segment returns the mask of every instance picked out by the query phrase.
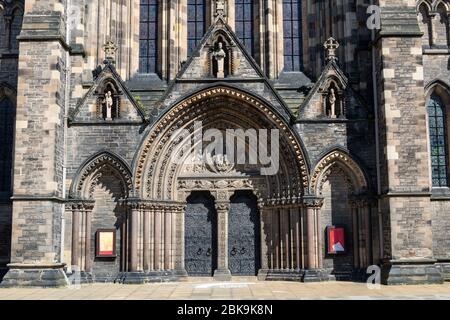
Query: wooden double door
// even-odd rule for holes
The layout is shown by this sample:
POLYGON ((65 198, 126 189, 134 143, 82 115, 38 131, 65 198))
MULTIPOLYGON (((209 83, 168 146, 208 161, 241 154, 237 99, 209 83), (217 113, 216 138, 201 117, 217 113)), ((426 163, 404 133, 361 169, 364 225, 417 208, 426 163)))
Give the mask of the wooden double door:
MULTIPOLYGON (((186 270, 190 276, 212 276, 217 267, 218 253, 217 247, 218 241, 218 232, 217 215, 214 204, 214 198, 207 192, 193 192, 188 199, 185 215, 185 264, 186 270)), ((228 255, 229 269, 233 275, 256 275, 260 266, 260 217, 255 196, 251 192, 239 191, 230 199, 230 209, 228 215, 228 255)))

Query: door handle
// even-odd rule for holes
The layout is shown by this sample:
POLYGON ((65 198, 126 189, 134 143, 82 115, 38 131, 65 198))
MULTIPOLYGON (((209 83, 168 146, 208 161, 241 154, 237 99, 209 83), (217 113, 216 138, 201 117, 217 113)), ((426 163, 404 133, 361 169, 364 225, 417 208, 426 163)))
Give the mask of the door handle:
POLYGON ((246 252, 246 248, 243 247, 240 252, 241 254, 245 254, 246 252))
POLYGON ((199 248, 197 252, 197 255, 201 255, 202 251, 202 248, 199 248))
POLYGON ((212 252, 211 248, 208 248, 207 253, 206 251, 206 256, 209 256, 207 257, 211 256, 211 250, 212 252))
POLYGON ((237 252, 237 249, 234 247, 233 247, 230 253, 232 256, 235 256, 237 252))

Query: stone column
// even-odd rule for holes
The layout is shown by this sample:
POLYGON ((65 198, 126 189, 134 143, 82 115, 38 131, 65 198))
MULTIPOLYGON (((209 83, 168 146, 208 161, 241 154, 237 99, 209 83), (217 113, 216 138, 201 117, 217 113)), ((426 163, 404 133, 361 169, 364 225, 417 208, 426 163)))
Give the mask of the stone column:
POLYGON ((300 229, 300 233, 301 253, 301 259, 302 269, 306 269, 307 267, 307 247, 306 218, 306 211, 304 207, 300 205, 299 209, 300 213, 300 221, 299 225, 300 229))
POLYGON ((171 209, 171 225, 172 223, 171 230, 171 240, 170 261, 170 269, 173 270, 175 269, 176 251, 177 242, 176 244, 177 234, 177 218, 178 220, 177 210, 176 206, 172 206, 171 209))
POLYGON ((289 209, 290 221, 289 236, 291 240, 290 243, 290 253, 291 251, 290 260, 291 270, 299 269, 300 262, 299 261, 299 235, 298 231, 299 231, 298 225, 299 219, 299 214, 298 209, 296 205, 291 205, 289 209))
POLYGON ((281 265, 280 263, 281 261, 280 254, 280 209, 277 207, 275 207, 272 213, 273 213, 273 217, 272 223, 273 221, 273 226, 272 230, 274 247, 273 246, 274 256, 274 268, 272 269, 281 269, 281 265))
POLYGON ((287 270, 291 268, 291 264, 290 263, 291 257, 290 246, 291 240, 289 235, 290 231, 290 211, 289 206, 285 204, 281 210, 281 214, 283 218, 282 229, 283 230, 282 234, 284 246, 283 251, 284 251, 283 258, 283 269, 287 270))
POLYGON ((214 277, 216 280, 227 281, 231 280, 231 273, 228 266, 228 215, 230 207, 229 201, 225 202, 216 202, 216 206, 218 227, 218 269, 214 271, 214 277))
POLYGON ((151 205, 149 205, 148 213, 149 225, 149 270, 155 270, 155 262, 154 264, 155 258, 154 250, 155 238, 155 230, 154 226, 155 218, 155 207, 152 203, 151 205))
POLYGON ((171 246, 172 236, 171 232, 172 226, 172 210, 170 206, 165 206, 164 217, 164 269, 167 270, 171 269, 171 254, 172 244, 171 246))
POLYGON ((128 217, 128 251, 129 255, 128 260, 129 262, 128 267, 128 271, 124 276, 123 282, 127 284, 141 284, 147 282, 147 276, 143 271, 145 261, 144 260, 144 225, 144 215, 142 214, 144 205, 139 199, 130 199, 127 213, 128 217))
POLYGON ((305 282, 322 281, 328 279, 323 275, 322 266, 322 242, 321 238, 322 228, 320 218, 320 211, 323 204, 323 199, 316 197, 310 196, 304 198, 304 205, 306 209, 306 216, 307 248, 307 270, 305 271, 304 280, 305 282))
POLYGON ((269 269, 269 249, 267 243, 269 239, 270 242, 271 233, 267 231, 269 230, 270 226, 269 220, 271 212, 269 208, 260 206, 260 235, 261 257, 261 269, 265 270, 269 269))
POLYGON ((139 204, 135 203, 132 203, 129 214, 130 214, 130 221, 131 225, 130 232, 130 239, 129 243, 130 249, 130 266, 129 271, 134 272, 138 271, 138 234, 139 228, 138 230, 139 212, 139 204))
POLYGON ((161 219, 162 211, 163 207, 161 205, 157 205, 155 208, 155 220, 154 225, 155 229, 154 234, 154 266, 155 270, 162 270, 161 259, 161 219))
POLYGON ((180 215, 180 242, 179 240, 180 246, 180 259, 181 257, 180 264, 180 271, 186 274, 187 274, 186 270, 185 269, 185 214, 186 206, 184 205, 177 208, 180 215))
POLYGON ((314 218, 315 211, 313 207, 307 207, 307 225, 308 247, 308 263, 307 267, 310 269, 317 269, 316 260, 315 244, 316 238, 315 231, 315 216, 314 218))
POLYGON ((271 239, 272 235, 271 228, 271 208, 266 205, 259 202, 258 206, 260 213, 260 237, 261 259, 261 267, 258 271, 258 280, 266 280, 268 272, 272 265, 271 260, 271 250, 272 252, 271 243, 271 239))
POLYGON ((120 232, 121 236, 121 251, 120 251, 122 259, 121 264, 121 271, 124 271, 122 272, 128 271, 129 267, 129 263, 128 258, 129 254, 128 239, 128 234, 129 224, 127 220, 128 220, 128 214, 126 213, 122 223, 120 232))
POLYGON ((353 200, 354 201, 350 201, 350 205, 352 213, 352 220, 353 250, 353 258, 354 262, 353 265, 355 269, 359 269, 360 265, 359 256, 359 227, 358 206, 357 202, 353 200))
POLYGON ((143 270, 145 271, 149 271, 150 269, 150 210, 148 206, 144 206, 143 216, 144 214, 143 221, 143 270))
POLYGON ((323 236, 324 230, 321 223, 321 203, 320 206, 316 207, 315 209, 316 227, 317 247, 317 263, 318 269, 322 269, 323 267, 323 258, 324 254, 323 245, 323 236))
POLYGON ((358 226, 359 244, 358 242, 359 252, 359 260, 360 268, 364 268, 366 265, 366 259, 365 244, 366 240, 365 229, 364 227, 366 222, 365 223, 364 206, 363 201, 359 200, 358 203, 358 222, 359 220, 358 226))
POLYGON ((364 200, 364 207, 363 207, 365 219, 365 226, 364 224, 366 240, 365 244, 366 258, 366 263, 367 263, 366 267, 372 264, 373 263, 372 254, 372 233, 371 228, 372 224, 371 207, 371 202, 370 200, 366 200, 365 202, 364 200))
POLYGON ((92 229, 91 225, 93 205, 92 204, 86 205, 85 203, 84 207, 85 217, 85 272, 90 273, 92 270, 92 262, 93 258, 91 253, 91 249, 92 229))
POLYGON ((279 210, 279 230, 278 228, 279 236, 279 243, 280 259, 280 263, 279 268, 283 271, 286 267, 285 263, 286 263, 285 239, 285 230, 286 232, 285 225, 285 211, 284 206, 281 206, 279 210))
POLYGON ((75 268, 79 270, 72 270, 72 272, 75 271, 80 271, 80 260, 79 262, 80 256, 80 206, 78 205, 73 205, 72 208, 72 242, 71 257, 71 261, 72 267, 77 267, 75 268))

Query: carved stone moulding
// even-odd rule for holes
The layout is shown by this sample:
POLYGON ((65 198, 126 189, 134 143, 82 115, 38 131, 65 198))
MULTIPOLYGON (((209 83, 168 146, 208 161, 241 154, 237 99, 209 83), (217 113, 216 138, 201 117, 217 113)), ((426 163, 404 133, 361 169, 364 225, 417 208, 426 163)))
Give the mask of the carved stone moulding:
POLYGON ((143 175, 146 168, 153 170, 155 166, 155 161, 160 155, 156 154, 155 150, 160 145, 165 143, 162 138, 169 130, 175 126, 179 126, 180 121, 185 123, 189 119, 193 119, 200 112, 201 108, 189 108, 215 97, 224 97, 236 99, 242 103, 243 102, 258 109, 281 131, 284 138, 288 141, 298 167, 301 183, 305 189, 308 185, 308 170, 302 152, 301 145, 286 123, 268 107, 267 107, 259 100, 247 94, 231 88, 225 87, 218 87, 205 90, 186 99, 173 107, 154 127, 145 142, 138 158, 135 174, 135 189, 138 193, 143 183, 143 175), (152 159, 147 162, 148 159, 152 159))
POLYGON ((84 166, 75 182, 75 189, 71 193, 72 198, 92 198, 93 191, 98 181, 102 176, 104 169, 114 169, 122 181, 123 194, 128 195, 133 187, 131 174, 124 164, 112 155, 106 153, 98 156, 93 159, 84 166))
POLYGON ((310 194, 321 194, 321 191, 323 184, 331 173, 331 169, 334 164, 338 164, 340 168, 335 170, 341 170, 348 179, 348 182, 351 188, 355 192, 363 192, 368 190, 368 184, 366 178, 362 169, 349 155, 339 150, 335 150, 324 157, 319 161, 311 175, 310 188, 310 194))

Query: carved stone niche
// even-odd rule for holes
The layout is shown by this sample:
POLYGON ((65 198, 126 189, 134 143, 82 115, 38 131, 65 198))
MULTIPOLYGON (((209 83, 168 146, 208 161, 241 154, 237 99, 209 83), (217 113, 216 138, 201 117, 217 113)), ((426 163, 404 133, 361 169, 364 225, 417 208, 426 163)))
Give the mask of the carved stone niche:
POLYGON ((97 106, 96 110, 97 118, 107 121, 112 121, 116 119, 120 118, 121 100, 122 93, 117 85, 114 81, 110 79, 103 82, 97 89, 95 93, 97 97, 97 106))
POLYGON ((329 118, 333 119, 340 118, 345 118, 345 88, 342 87, 338 81, 334 79, 330 79, 323 88, 320 89, 321 98, 321 102, 323 110, 323 116, 329 118))
POLYGON ((234 45, 231 40, 227 38, 226 33, 218 32, 211 42, 206 45, 209 46, 209 64, 211 76, 218 78, 225 78, 233 75, 233 57, 234 51, 233 49, 234 45))

